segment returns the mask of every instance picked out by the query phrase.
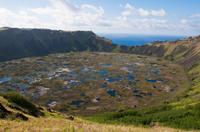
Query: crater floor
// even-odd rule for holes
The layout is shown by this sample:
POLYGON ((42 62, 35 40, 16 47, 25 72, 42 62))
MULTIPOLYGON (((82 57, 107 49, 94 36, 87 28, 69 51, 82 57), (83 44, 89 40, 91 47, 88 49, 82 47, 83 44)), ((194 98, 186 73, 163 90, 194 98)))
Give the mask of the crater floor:
POLYGON ((80 52, 82 53, 77 53, 55 54, 43 57, 35 57, 22 59, 0 63, 0 91, 4 92, 11 91, 17 91, 28 97, 36 103, 63 112, 83 114, 91 114, 108 111, 113 111, 130 108, 138 108, 160 104, 171 100, 185 90, 189 84, 186 76, 182 68, 178 65, 168 61, 157 58, 129 54, 113 53, 98 53, 80 52))

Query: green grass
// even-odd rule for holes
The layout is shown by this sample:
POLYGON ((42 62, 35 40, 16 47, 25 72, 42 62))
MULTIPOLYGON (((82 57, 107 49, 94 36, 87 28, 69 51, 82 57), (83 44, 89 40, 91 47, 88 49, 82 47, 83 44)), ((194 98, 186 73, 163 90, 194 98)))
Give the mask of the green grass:
POLYGON ((157 123, 161 124, 162 125, 171 127, 175 128, 191 130, 196 129, 200 129, 200 104, 198 104, 193 106, 189 106, 183 109, 176 109, 172 106, 168 105, 152 108, 140 110, 130 110, 122 112, 107 113, 90 117, 86 117, 86 119, 97 122, 102 123, 122 124, 130 125, 130 124, 138 126, 142 126, 149 127, 157 123))

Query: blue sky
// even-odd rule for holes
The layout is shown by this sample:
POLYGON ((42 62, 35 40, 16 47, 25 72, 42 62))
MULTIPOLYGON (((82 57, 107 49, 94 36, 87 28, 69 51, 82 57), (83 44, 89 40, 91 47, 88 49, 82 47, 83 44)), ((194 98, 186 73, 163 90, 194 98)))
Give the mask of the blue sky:
POLYGON ((25 28, 45 28, 67 30, 91 30, 97 33, 113 33, 136 34, 150 34, 173 35, 196 35, 200 34, 200 0, 0 0, 0 26, 18 27, 25 28))

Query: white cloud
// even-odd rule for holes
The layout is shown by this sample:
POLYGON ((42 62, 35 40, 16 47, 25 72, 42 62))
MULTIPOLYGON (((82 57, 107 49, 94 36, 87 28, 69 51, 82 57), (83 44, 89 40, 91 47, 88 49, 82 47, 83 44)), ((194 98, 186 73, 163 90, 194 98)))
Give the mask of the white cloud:
MULTIPOLYGON (((47 6, 38 8, 31 8, 23 9, 15 11, 8 9, 0 7, 0 26, 20 27, 27 28, 48 28, 52 29, 73 30, 92 30, 96 32, 108 32, 123 33, 121 32, 128 33, 154 33, 158 34, 163 33, 178 33, 178 32, 182 33, 183 29, 186 32, 193 30, 197 30, 197 27, 200 27, 200 24, 194 24, 198 22, 193 20, 188 21, 188 19, 184 19, 174 22, 166 18, 166 11, 162 8, 158 10, 152 9, 137 8, 132 5, 128 3, 125 6, 124 4, 122 12, 119 15, 111 17, 106 17, 106 12, 103 7, 94 5, 88 4, 75 5, 70 2, 70 0, 48 0, 49 2, 47 6)), ((197 17, 200 15, 196 14, 193 16, 197 17)))
POLYGON ((198 14, 194 14, 190 17, 195 18, 199 18, 200 17, 200 13, 196 13, 198 14))
POLYGON ((130 16, 132 13, 134 9, 134 7, 128 3, 125 5, 124 11, 122 12, 122 16, 130 16))
POLYGON ((124 9, 122 13, 122 16, 127 17, 125 16, 135 15, 145 17, 164 17, 166 15, 166 11, 164 9, 156 10, 146 10, 142 8, 136 8, 132 5, 128 3, 124 6, 124 9))
POLYGON ((151 15, 154 16, 158 16, 162 17, 166 15, 166 13, 164 9, 159 9, 161 10, 151 10, 151 15))
POLYGON ((37 8, 31 8, 17 11, 13 11, 8 9, 0 8, 0 26, 24 27, 39 28, 50 28, 54 29, 73 30, 83 30, 85 29, 92 30, 94 26, 108 26, 109 22, 108 21, 104 19, 103 14, 104 16, 104 10, 103 8, 88 4, 83 4, 79 6, 72 5, 69 1, 63 0, 49 0, 49 5, 45 7, 37 8))
POLYGON ((21 27, 31 27, 33 24, 36 25, 40 26, 41 24, 38 19, 38 18, 35 17, 31 15, 29 15, 29 13, 25 11, 21 11, 21 10, 17 12, 14 12, 10 10, 4 8, 0 8, 0 25, 3 26, 21 27))
POLYGON ((101 22, 103 21, 104 9, 101 7, 97 7, 93 5, 87 4, 83 4, 78 7, 79 6, 75 6, 64 0, 50 0, 51 4, 50 6, 44 8, 32 9, 32 11, 41 15, 43 15, 45 14, 53 18, 59 25, 61 27, 65 29, 76 29, 77 26, 81 27, 88 26, 88 27, 93 25, 95 22, 98 26, 99 24, 102 25, 98 22, 101 21, 101 22), (98 20, 100 21, 96 21, 98 20))
POLYGON ((177 25, 176 29, 178 27, 182 29, 182 31, 194 31, 192 32, 198 31, 199 34, 198 28, 199 30, 200 28, 200 20, 193 19, 189 18, 185 19, 181 19, 180 22, 180 23, 181 24, 177 25))
MULTIPOLYGON (((133 31, 138 33, 143 32, 148 32, 158 30, 156 31, 166 30, 169 28, 168 21, 164 19, 159 18, 162 17, 163 17, 167 14, 166 13, 164 9, 156 10, 146 10, 142 8, 137 8, 132 5, 128 3, 124 6, 124 10, 122 11, 121 15, 117 17, 117 20, 113 22, 113 24, 115 28, 119 27, 125 31, 128 32, 133 31)), ((120 30, 119 28, 118 30, 120 30)))
POLYGON ((151 16, 156 17, 163 17, 167 14, 166 13, 164 9, 156 10, 146 10, 142 8, 139 8, 138 11, 138 13, 140 16, 147 17, 151 16))
MULTIPOLYGON (((116 20, 113 24, 116 31, 117 30, 121 31, 122 28, 124 32, 129 32, 129 33, 133 32, 137 33, 158 34, 171 34, 169 35, 176 34, 184 34, 200 32, 196 30, 198 30, 198 26, 200 29, 200 24, 196 24, 200 22, 198 22, 193 20, 183 19, 174 21, 172 18, 172 20, 168 20, 165 16, 167 15, 166 11, 163 9, 155 10, 153 9, 147 10, 143 8, 137 8, 132 5, 128 4, 128 6, 126 5, 123 7, 124 9, 121 14, 121 15, 117 17, 117 22, 116 20), (121 28, 116 28, 119 27, 121 28)), ((198 16, 197 14, 196 17, 198 16)))
POLYGON ((134 9, 134 7, 128 3, 127 3, 123 12, 122 11, 122 16, 130 16, 132 13, 134 9))
POLYGON ((138 12, 140 16, 145 16, 143 17, 150 16, 150 12, 146 10, 143 9, 143 8, 139 8, 141 9, 138 9, 138 12))
POLYGON ((164 19, 145 18, 134 18, 124 19, 119 17, 118 19, 119 20, 114 23, 116 28, 117 27, 123 28, 123 30, 125 30, 131 32, 129 31, 134 31, 139 33, 141 32, 146 33, 152 31, 157 31, 155 30, 159 31, 164 30, 162 29, 167 30, 169 28, 168 21, 164 19))
POLYGON ((180 22, 183 24, 187 24, 188 22, 188 20, 184 19, 183 18, 180 22))

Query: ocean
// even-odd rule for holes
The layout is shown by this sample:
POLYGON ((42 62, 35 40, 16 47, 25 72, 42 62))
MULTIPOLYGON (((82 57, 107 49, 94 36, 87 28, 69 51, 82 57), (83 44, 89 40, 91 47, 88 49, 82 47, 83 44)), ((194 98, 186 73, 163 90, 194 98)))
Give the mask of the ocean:
POLYGON ((114 44, 130 46, 137 46, 146 44, 156 41, 171 41, 180 40, 186 38, 185 36, 177 36, 161 35, 133 35, 117 34, 100 34, 100 36, 102 36, 111 40, 114 44))

